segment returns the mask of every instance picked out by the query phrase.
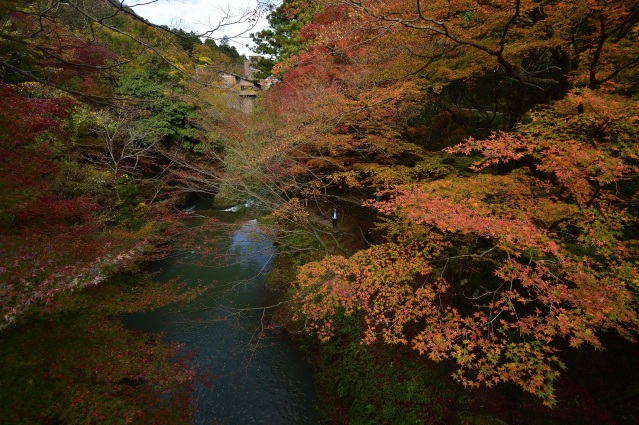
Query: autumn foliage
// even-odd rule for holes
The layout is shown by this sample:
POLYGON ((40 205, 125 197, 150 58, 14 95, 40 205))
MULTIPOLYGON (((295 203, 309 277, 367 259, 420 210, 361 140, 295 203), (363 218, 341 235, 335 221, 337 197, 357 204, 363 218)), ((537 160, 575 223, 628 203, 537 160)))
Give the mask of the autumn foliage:
POLYGON ((300 268, 296 292, 300 300, 297 316, 324 341, 334 336, 335 318, 345 313, 360 319, 365 344, 382 341, 392 345, 406 345, 434 361, 454 360, 456 380, 471 387, 511 381, 551 405, 555 404, 554 384, 563 368, 562 349, 588 344, 602 350, 601 334, 612 331, 633 342, 639 330, 639 277, 636 236, 639 109, 637 105, 637 9, 634 1, 583 1, 403 2, 399 1, 325 2, 300 32, 307 48, 275 67, 283 75, 282 82, 268 93, 266 103, 282 116, 279 143, 286 143, 298 166, 298 191, 302 195, 314 187, 334 188, 339 184, 369 195, 382 189, 384 200, 363 202, 385 218, 377 227, 385 241, 350 256, 330 256, 300 268))
MULTIPOLYGON (((226 107, 215 83, 225 49, 184 32, 176 34, 146 23, 117 1, 52 2, 7 0, 0 9, 0 181, 0 328, 31 325, 46 334, 47 317, 57 318, 49 326, 67 336, 76 330, 89 355, 81 359, 57 346, 58 358, 72 358, 71 364, 38 364, 37 377, 67 401, 70 414, 103 420, 110 415, 145 422, 145 401, 162 406, 164 391, 187 397, 192 376, 187 368, 170 362, 178 351, 125 332, 114 316, 176 300, 178 288, 99 286, 147 259, 154 242, 177 233, 168 206, 180 191, 204 192, 268 210, 276 232, 296 256, 297 278, 291 294, 293 312, 301 327, 325 342, 341 336, 344 316, 356 324, 361 350, 386 344, 452 367, 454 379, 470 389, 511 382, 550 405, 556 403, 555 384, 566 365, 565 351, 587 346, 605 350, 603 335, 614 334, 634 344, 639 328, 639 174, 639 57, 639 9, 635 0, 494 0, 490 1, 286 0, 272 17, 277 31, 258 34, 266 51, 281 55, 272 72, 281 80, 263 94, 255 114, 242 118, 226 107), (358 252, 340 246, 342 233, 326 230, 310 208, 330 210, 341 205, 340 227, 351 210, 374 220, 375 243, 358 252), (94 398, 86 389, 92 382, 117 400, 94 398), (102 304, 85 300, 87 293, 101 301, 102 290, 116 292, 102 304), (126 291, 140 289, 149 303, 129 299, 126 291), (140 354, 131 361, 124 354, 129 344, 140 354), (87 316, 82 327, 64 314, 87 316), (108 337, 115 347, 99 347, 100 336, 108 337), (312 239, 321 249, 301 246, 312 239)), ((177 421, 187 420, 188 400, 179 397, 177 421)), ((339 229, 344 234, 365 235, 360 229, 339 229)))
MULTIPOLYGON (((9 1, 0 5, 0 151, 0 328, 2 340, 3 386, 8 389, 1 397, 0 410, 3 423, 103 423, 119 420, 138 423, 189 422, 191 413, 190 396, 193 373, 180 349, 123 327, 122 314, 158 307, 188 296, 176 282, 164 285, 131 277, 142 262, 164 255, 157 245, 170 235, 176 218, 165 193, 158 195, 163 182, 154 178, 155 152, 148 154, 159 136, 157 120, 149 125, 139 117, 120 126, 142 147, 116 164, 132 175, 102 166, 109 149, 127 151, 126 140, 118 134, 106 144, 95 130, 100 117, 105 121, 134 109, 124 96, 134 97, 135 93, 115 94, 121 75, 135 75, 141 68, 138 58, 153 66, 152 56, 187 57, 169 40, 167 31, 150 26, 122 9, 120 3, 100 0, 76 2, 9 1)), ((182 121, 161 122, 165 134, 182 121)), ((165 100, 164 111, 175 104, 165 100)))

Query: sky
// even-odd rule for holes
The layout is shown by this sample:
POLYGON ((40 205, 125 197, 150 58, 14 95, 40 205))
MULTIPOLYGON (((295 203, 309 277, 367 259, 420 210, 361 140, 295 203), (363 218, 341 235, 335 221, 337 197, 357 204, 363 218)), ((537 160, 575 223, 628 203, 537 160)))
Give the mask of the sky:
POLYGON ((269 27, 264 15, 255 20, 253 12, 258 8, 258 3, 264 4, 270 0, 122 0, 125 5, 132 8, 136 13, 154 24, 166 25, 172 28, 181 28, 187 31, 193 31, 200 33, 213 30, 211 37, 217 42, 224 36, 229 37, 229 44, 237 49, 239 53, 247 56, 256 55, 245 46, 253 44, 248 34, 269 27))

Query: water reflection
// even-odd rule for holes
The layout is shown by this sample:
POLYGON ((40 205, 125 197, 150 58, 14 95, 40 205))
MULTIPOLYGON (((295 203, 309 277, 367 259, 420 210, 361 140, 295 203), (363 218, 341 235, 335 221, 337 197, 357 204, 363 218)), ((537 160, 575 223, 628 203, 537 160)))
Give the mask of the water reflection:
POLYGON ((199 375, 207 378, 196 384, 194 400, 197 407, 196 424, 317 424, 321 420, 316 405, 316 395, 310 371, 293 345, 269 333, 264 327, 264 307, 273 304, 272 296, 262 286, 275 251, 269 238, 260 233, 256 221, 247 221, 228 237, 220 238, 219 249, 233 255, 226 258, 226 264, 198 264, 197 253, 187 253, 161 261, 154 265, 159 280, 168 280, 179 276, 189 285, 208 284, 215 281, 216 288, 183 307, 166 307, 152 312, 133 315, 127 320, 128 324, 147 331, 165 332, 167 340, 181 344, 191 353, 199 375))

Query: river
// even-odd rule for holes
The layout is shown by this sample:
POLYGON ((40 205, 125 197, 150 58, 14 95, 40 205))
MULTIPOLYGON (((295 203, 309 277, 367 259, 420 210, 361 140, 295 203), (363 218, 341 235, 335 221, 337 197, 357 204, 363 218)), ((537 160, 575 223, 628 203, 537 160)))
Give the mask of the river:
MULTIPOLYGON (((271 241, 259 232, 258 224, 253 220, 243 220, 233 232, 220 238, 216 243, 219 253, 232 255, 221 261, 206 261, 204 265, 199 252, 188 252, 156 262, 152 267, 159 281, 166 281, 178 277, 189 286, 215 283, 213 289, 183 306, 169 306, 149 312, 129 315, 126 325, 149 332, 162 332, 166 341, 181 344, 184 350, 192 355, 192 360, 200 379, 196 380, 193 402, 196 408, 195 425, 223 424, 317 424, 321 422, 311 371, 294 345, 263 328, 263 311, 260 307, 271 305, 275 299, 264 288, 265 275, 275 254, 271 241)), ((217 213, 217 218, 227 221, 232 213, 217 213)))

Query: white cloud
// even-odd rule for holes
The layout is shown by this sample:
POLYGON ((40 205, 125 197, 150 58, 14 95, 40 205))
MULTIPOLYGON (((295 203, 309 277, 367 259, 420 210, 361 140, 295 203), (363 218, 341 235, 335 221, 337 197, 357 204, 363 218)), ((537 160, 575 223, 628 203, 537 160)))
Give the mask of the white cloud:
POLYGON ((249 34, 268 27, 265 16, 255 15, 258 7, 258 0, 122 0, 125 5, 132 8, 136 13, 154 24, 166 25, 172 28, 180 28, 198 33, 209 33, 216 41, 225 36, 229 37, 229 41, 241 54, 254 55, 245 45, 253 45, 249 34))

